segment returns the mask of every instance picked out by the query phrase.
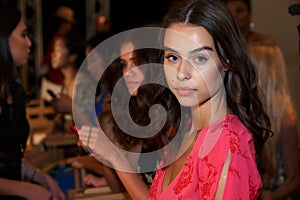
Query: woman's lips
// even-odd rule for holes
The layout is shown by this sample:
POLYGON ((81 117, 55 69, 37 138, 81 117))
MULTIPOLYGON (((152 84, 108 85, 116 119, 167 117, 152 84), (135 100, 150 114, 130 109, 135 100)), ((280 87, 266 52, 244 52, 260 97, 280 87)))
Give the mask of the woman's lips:
POLYGON ((126 81, 126 84, 130 87, 134 87, 139 86, 140 83, 136 81, 126 81))
POLYGON ((183 96, 189 96, 194 93, 195 90, 191 88, 187 88, 183 87, 184 88, 175 88, 175 90, 176 90, 178 95, 183 96))
POLYGON ((29 49, 27 52, 27 56, 26 54, 27 58, 30 56, 31 51, 29 49))

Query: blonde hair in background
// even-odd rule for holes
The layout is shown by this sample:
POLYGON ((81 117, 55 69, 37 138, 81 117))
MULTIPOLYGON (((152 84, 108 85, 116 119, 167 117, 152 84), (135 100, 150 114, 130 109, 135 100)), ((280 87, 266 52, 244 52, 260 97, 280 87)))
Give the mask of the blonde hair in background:
POLYGON ((279 47, 275 45, 266 44, 258 43, 253 44, 249 45, 249 54, 253 62, 256 67, 258 76, 258 82, 261 89, 263 93, 265 100, 265 106, 271 120, 272 126, 272 130, 274 131, 274 135, 267 140, 265 149, 267 153, 272 161, 272 174, 277 174, 278 170, 277 167, 278 165, 276 156, 278 148, 279 142, 278 137, 281 132, 281 126, 284 121, 287 114, 291 114, 295 115, 294 107, 290 95, 287 75, 286 72, 286 67, 283 55, 279 47))

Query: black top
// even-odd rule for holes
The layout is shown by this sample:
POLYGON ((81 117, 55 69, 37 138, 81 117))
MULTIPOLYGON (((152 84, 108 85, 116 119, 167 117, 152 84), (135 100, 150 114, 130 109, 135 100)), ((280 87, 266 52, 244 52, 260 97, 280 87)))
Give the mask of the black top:
MULTIPOLYGON (((12 104, 7 104, 7 102, 0 98, 0 177, 15 180, 22 180, 21 169, 21 161, 29 133, 29 126, 28 122, 26 118, 26 112, 25 108, 26 104, 26 95, 22 87, 18 82, 14 82, 11 87, 13 102, 12 104)), ((0 199, 17 199, 15 198, 9 198, 1 196, 0 195, 0 199)))

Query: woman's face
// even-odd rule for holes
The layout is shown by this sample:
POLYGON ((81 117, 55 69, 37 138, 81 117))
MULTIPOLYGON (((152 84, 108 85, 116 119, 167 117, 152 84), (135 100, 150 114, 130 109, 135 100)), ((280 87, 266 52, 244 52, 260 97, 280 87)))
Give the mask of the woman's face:
POLYGON ((143 82, 145 77, 143 71, 137 67, 136 63, 136 59, 133 51, 134 47, 133 43, 129 42, 124 44, 121 48, 121 55, 120 59, 121 63, 123 66, 123 76, 129 92, 132 96, 136 96, 138 88, 142 83, 143 82))
POLYGON ((20 21, 16 27, 12 32, 8 40, 9 46, 14 63, 15 66, 20 66, 26 64, 30 53, 30 48, 32 44, 27 34, 27 28, 23 20, 20 20, 20 21))
POLYGON ((66 46, 65 45, 64 41, 60 38, 57 38, 54 43, 53 52, 51 58, 51 62, 54 69, 63 68, 63 67, 68 65, 69 63, 69 52, 66 46))
POLYGON ((220 61, 214 45, 213 39, 206 29, 200 26, 191 26, 181 23, 171 25, 167 30, 164 39, 164 72, 169 87, 181 104, 181 105, 191 107, 201 105, 213 98, 223 87, 223 82, 224 72, 222 63, 220 61))
POLYGON ((226 6, 234 18, 236 19, 242 30, 248 30, 249 28, 249 24, 251 19, 251 15, 247 5, 245 2, 238 0, 231 0, 233 1, 228 1, 226 4, 226 6))

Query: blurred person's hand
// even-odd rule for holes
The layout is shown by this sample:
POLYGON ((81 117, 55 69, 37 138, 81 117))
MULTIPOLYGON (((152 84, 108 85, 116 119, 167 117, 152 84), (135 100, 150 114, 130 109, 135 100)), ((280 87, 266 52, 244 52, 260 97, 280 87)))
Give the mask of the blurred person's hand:
POLYGON ((41 174, 43 175, 44 185, 51 193, 52 195, 52 199, 54 199, 65 200, 66 198, 65 194, 63 192, 55 180, 49 175, 43 172, 41 174))
POLYGON ((86 126, 82 126, 78 131, 79 135, 79 138, 85 149, 99 161, 108 166, 124 170, 125 171, 132 171, 132 167, 129 163, 129 162, 125 156, 124 152, 122 151, 120 147, 113 143, 106 135, 101 128, 95 127, 86 126))
POLYGON ((87 174, 84 178, 83 176, 83 184, 87 186, 91 186, 96 187, 106 186, 107 184, 107 183, 104 177, 98 177, 96 176, 91 174, 87 174))
MULTIPOLYGON (((22 161, 22 169, 24 173, 24 175, 31 178, 32 179, 31 181, 38 183, 44 187, 38 186, 40 187, 35 187, 36 194, 35 198, 36 197, 40 195, 42 196, 46 196, 50 194, 52 199, 57 199, 62 200, 66 199, 65 195, 57 183, 51 176, 44 172, 40 170, 30 162, 27 159, 23 158, 22 161), (45 189, 49 189, 47 190, 45 192, 45 189)), ((30 191, 28 191, 28 194, 31 195, 30 191)))
POLYGON ((58 98, 53 99, 51 102, 51 104, 56 111, 63 114, 67 114, 72 112, 72 101, 71 97, 68 96, 68 95, 61 93, 60 93, 58 98))

